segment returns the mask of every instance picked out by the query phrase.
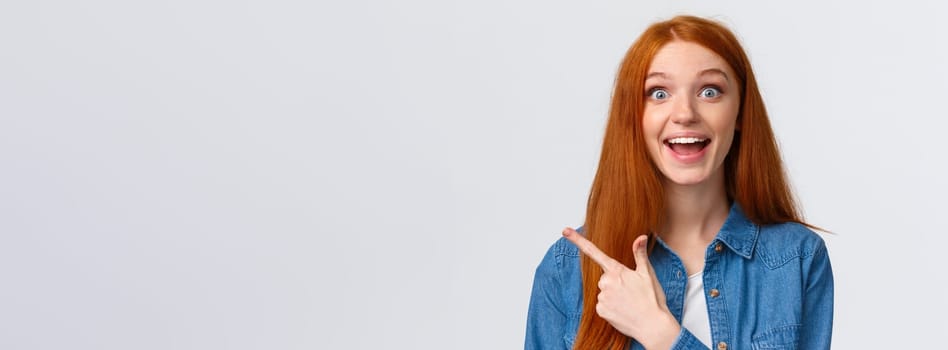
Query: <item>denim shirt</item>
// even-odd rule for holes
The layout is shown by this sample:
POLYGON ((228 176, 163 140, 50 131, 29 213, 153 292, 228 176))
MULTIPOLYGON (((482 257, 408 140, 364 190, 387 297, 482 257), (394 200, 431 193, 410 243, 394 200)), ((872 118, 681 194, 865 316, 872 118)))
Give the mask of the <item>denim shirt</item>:
MULTIPOLYGON (((759 226, 749 221, 738 205, 734 203, 722 228, 706 250, 703 276, 705 296, 710 320, 712 346, 719 350, 736 349, 830 349, 832 328, 834 287, 831 265, 822 238, 804 226, 794 223, 759 226)), ((578 248, 562 237, 549 249, 536 271, 527 319, 525 349, 572 349, 582 313, 582 283, 578 248)), ((658 243, 649 258, 665 294, 669 310, 680 324, 683 310, 687 276, 682 260, 659 238, 658 243)), ((708 349, 690 332, 683 327, 671 349, 708 349)), ((645 349, 633 339, 630 349, 645 349)))

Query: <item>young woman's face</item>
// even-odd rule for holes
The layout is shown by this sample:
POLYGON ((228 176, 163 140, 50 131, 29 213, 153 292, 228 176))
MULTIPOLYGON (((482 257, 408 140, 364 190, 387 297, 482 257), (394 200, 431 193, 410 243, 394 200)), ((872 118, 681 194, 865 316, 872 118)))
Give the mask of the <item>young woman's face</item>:
POLYGON ((667 180, 680 185, 692 185, 704 183, 710 178, 723 176, 722 164, 732 144, 740 102, 740 87, 731 68, 720 56, 698 44, 680 41, 674 41, 662 47, 652 61, 645 83, 645 107, 643 121, 643 130, 648 150, 652 160, 667 180))

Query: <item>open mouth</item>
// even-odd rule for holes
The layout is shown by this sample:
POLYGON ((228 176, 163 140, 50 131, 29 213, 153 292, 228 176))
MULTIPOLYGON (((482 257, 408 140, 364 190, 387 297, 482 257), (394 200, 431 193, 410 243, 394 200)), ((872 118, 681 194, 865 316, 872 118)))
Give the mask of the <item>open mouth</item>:
POLYGON ((684 156, 695 154, 700 152, 710 144, 711 140, 707 138, 699 137, 675 137, 664 140, 665 145, 675 153, 684 156))

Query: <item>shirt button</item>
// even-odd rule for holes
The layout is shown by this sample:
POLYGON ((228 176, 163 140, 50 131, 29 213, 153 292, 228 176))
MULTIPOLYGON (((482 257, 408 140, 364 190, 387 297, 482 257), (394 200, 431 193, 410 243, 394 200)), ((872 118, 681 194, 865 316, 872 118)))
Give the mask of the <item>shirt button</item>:
MULTIPOLYGON (((719 292, 717 289, 711 289, 709 293, 712 298, 718 297, 720 293, 719 292)), ((719 344, 719 345, 724 343, 723 342, 719 344)))
POLYGON ((717 349, 721 350, 725 350, 727 349, 727 345, 726 343, 722 341, 717 344, 717 349))
POLYGON ((676 271, 677 278, 681 278, 682 274, 680 270, 676 271))
POLYGON ((723 246, 720 242, 715 245, 714 250, 717 252, 721 252, 723 250, 723 246))

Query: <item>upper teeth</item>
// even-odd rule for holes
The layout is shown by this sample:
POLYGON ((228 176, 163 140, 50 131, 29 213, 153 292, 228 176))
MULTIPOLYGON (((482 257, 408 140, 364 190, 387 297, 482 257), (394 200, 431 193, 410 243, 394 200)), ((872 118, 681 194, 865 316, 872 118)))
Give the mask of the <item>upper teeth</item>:
POLYGON ((669 143, 677 144, 696 143, 700 142, 704 142, 706 139, 701 138, 689 137, 676 137, 678 138, 673 138, 668 140, 669 143))

